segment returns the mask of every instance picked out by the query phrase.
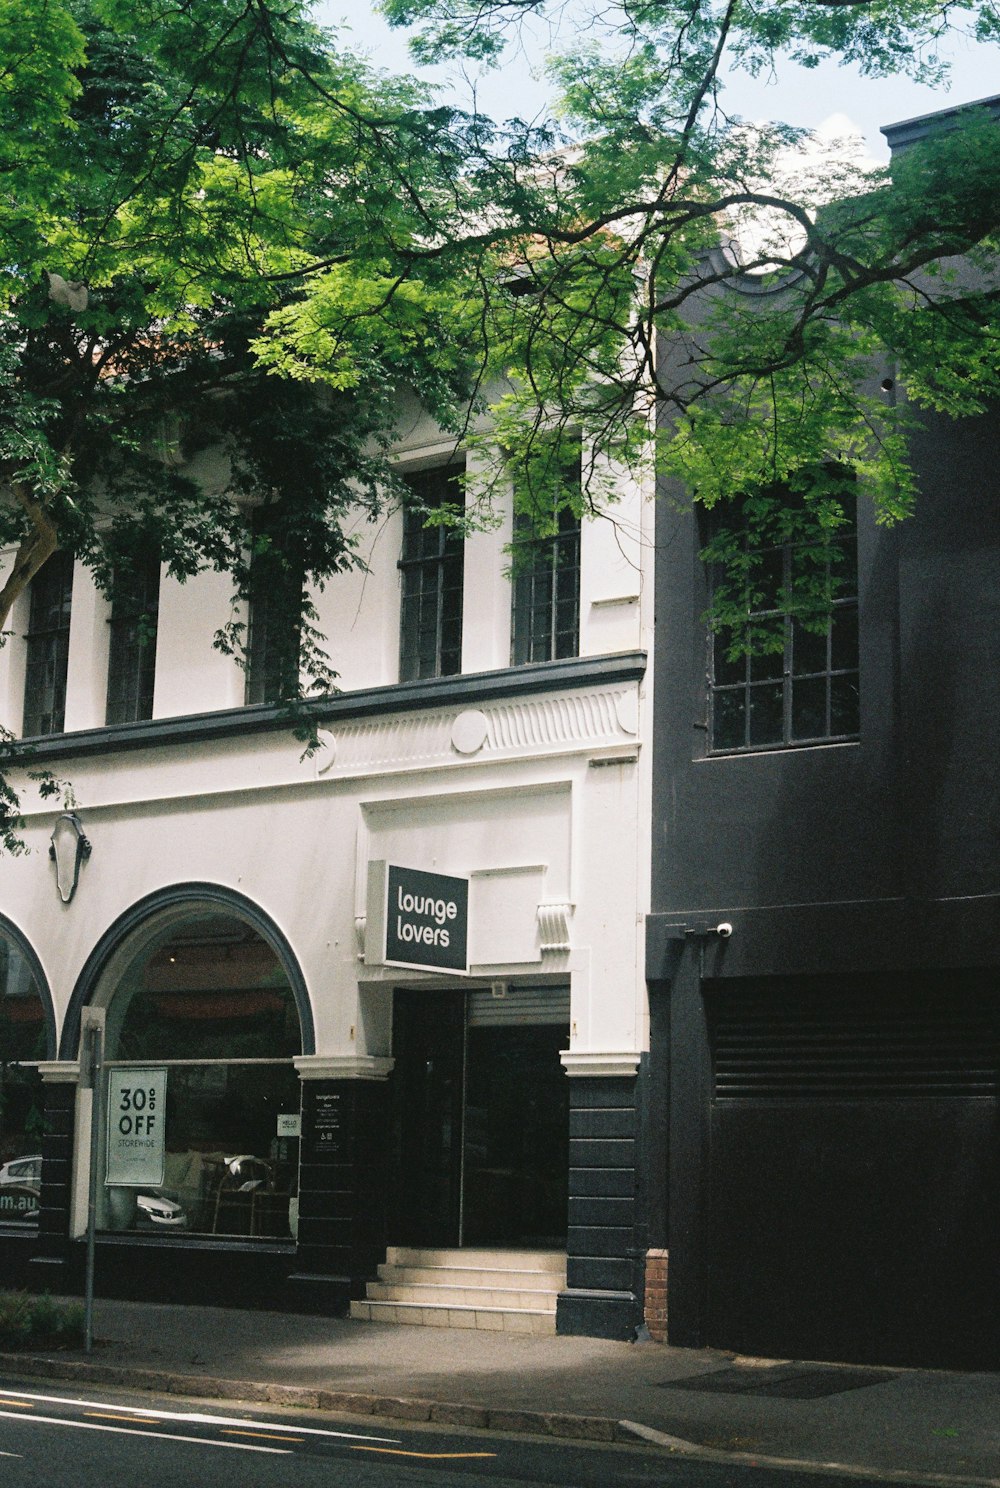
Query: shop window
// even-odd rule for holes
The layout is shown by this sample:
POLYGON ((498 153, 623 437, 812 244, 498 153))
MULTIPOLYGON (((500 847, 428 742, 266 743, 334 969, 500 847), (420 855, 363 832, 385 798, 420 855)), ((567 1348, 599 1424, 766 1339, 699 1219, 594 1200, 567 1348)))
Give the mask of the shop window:
POLYGON ((46 1024, 41 996, 25 959, 13 942, 0 934, 0 1224, 37 1222, 42 1168, 43 1090, 36 1063, 47 1058, 46 1024))
POLYGON ((249 582, 249 618, 246 648, 246 683, 245 700, 248 704, 277 702, 296 694, 298 685, 301 642, 301 611, 304 582, 304 569, 301 563, 283 551, 273 509, 261 508, 254 513, 252 528, 254 543, 249 582))
POLYGON ((28 737, 62 732, 64 728, 73 573, 73 555, 61 550, 52 554, 33 579, 30 588, 30 605, 26 661, 23 734, 28 737))
POLYGON ((405 508, 402 554, 399 563, 402 587, 401 604, 400 680, 404 681, 457 674, 461 669, 464 565, 464 537, 455 527, 427 520, 446 507, 462 509, 464 501, 459 469, 452 467, 419 472, 406 478, 413 500, 405 508))
POLYGON ((159 553, 154 552, 142 556, 128 573, 117 573, 115 578, 111 613, 106 718, 108 724, 126 723, 152 718, 160 571, 159 553))
POLYGON ((856 505, 852 492, 838 498, 843 520, 822 539, 799 540, 792 499, 784 495, 774 506, 775 517, 753 526, 744 513, 710 513, 706 549, 710 613, 720 595, 732 607, 734 566, 714 559, 723 546, 736 553, 745 597, 742 619, 734 625, 709 624, 707 669, 709 749, 718 754, 856 739, 860 725, 856 505), (815 596, 812 612, 796 606, 796 590, 815 596), (789 528, 793 536, 781 541, 789 528))
POLYGON ((162 1120, 162 1149, 150 1148, 154 1177, 104 1185, 99 1222, 104 1229, 154 1233, 184 1233, 253 1238, 290 1238, 296 1230, 300 1082, 291 1060, 301 1052, 301 1031, 293 993, 275 952, 252 928, 234 916, 205 913, 174 924, 146 945, 128 968, 109 1001, 106 1024, 108 1118, 101 1172, 113 1179, 120 1168, 121 1142, 132 1134, 128 1119, 137 1111, 152 1112, 162 1120))

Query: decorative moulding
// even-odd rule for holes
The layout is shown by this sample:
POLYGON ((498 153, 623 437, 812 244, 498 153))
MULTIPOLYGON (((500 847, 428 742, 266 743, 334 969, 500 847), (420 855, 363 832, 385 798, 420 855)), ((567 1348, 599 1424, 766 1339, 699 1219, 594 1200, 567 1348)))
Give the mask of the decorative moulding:
POLYGON ((509 700, 454 714, 449 710, 366 719, 346 724, 338 733, 337 757, 329 772, 338 776, 353 776, 398 769, 444 765, 455 761, 456 756, 480 760, 515 757, 559 751, 634 745, 637 713, 633 686, 509 700))
POLYGON ((603 1078, 631 1078, 637 1075, 641 1054, 631 1051, 563 1051, 559 1057, 569 1077, 585 1076, 603 1078))
POLYGON ((571 950, 569 924, 574 908, 573 903, 539 903, 537 913, 540 936, 540 947, 543 955, 547 953, 566 952, 571 950))
POLYGON ((489 733, 489 720, 486 714, 480 710, 464 710, 454 720, 451 733, 452 748, 458 753, 464 755, 471 755, 480 751, 485 743, 489 733))
POLYGON ((388 1057, 353 1055, 310 1055, 295 1057, 293 1063, 302 1080, 345 1080, 349 1079, 370 1080, 386 1080, 394 1065, 394 1060, 388 1057))
POLYGON ((49 1084, 76 1084, 79 1078, 80 1066, 78 1061, 57 1061, 40 1061, 36 1067, 44 1083, 49 1084))
MULTIPOLYGON (((385 685, 333 694, 306 702, 306 712, 324 728, 339 733, 345 723, 368 719, 391 718, 432 709, 447 709, 448 719, 464 709, 482 709, 489 703, 547 695, 572 689, 621 689, 640 682, 646 671, 646 653, 640 649, 590 657, 577 657, 491 671, 385 685)), ((171 747, 188 748, 195 743, 232 737, 242 740, 254 733, 288 734, 287 713, 278 705, 260 704, 39 737, 30 741, 33 760, 101 755, 109 751, 171 747)))

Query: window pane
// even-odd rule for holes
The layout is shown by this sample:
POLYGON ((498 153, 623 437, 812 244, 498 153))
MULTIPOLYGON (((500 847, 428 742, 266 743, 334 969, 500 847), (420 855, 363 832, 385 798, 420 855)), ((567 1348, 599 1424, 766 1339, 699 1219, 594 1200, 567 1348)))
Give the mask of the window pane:
POLYGON ((278 1134, 278 1117, 299 1115, 301 1083, 292 1065, 207 1065, 166 1068, 165 1159, 162 1185, 103 1188, 99 1224, 105 1229, 165 1234, 183 1232, 263 1238, 290 1238, 294 1221, 298 1173, 298 1139, 278 1134))
POLYGON ((145 949, 122 977, 106 1027, 108 1058, 129 1060, 291 1057, 301 1052, 298 1015, 291 989, 274 951, 245 923, 229 916, 206 916, 191 920, 145 949))
POLYGON ((580 521, 571 510, 564 509, 559 512, 557 533, 552 537, 540 539, 533 537, 526 521, 520 524, 521 536, 515 535, 512 632, 512 662, 516 665, 529 661, 541 661, 577 655, 579 650, 579 593, 580 521))
POLYGON ((799 676, 810 673, 825 672, 828 666, 828 628, 824 628, 822 633, 818 634, 805 628, 801 623, 795 622, 793 629, 793 644, 792 667, 794 673, 799 676))
POLYGON ((767 611, 781 608, 781 596, 784 584, 784 552, 781 548, 765 550, 761 555, 759 568, 753 570, 753 587, 760 597, 754 609, 767 611))
POLYGON ((444 466, 406 477, 416 504, 405 511, 403 545, 400 563, 404 601, 401 613, 400 676, 403 681, 458 673, 461 668, 462 606, 464 583, 464 539, 452 527, 427 523, 428 513, 445 506, 461 507, 464 499, 460 482, 461 470, 444 466), (406 598, 416 592, 420 595, 416 614, 406 598), (413 635, 413 625, 419 626, 419 635, 413 635))
POLYGON ((122 975, 108 1006, 106 1028, 107 1059, 166 1064, 165 1163, 163 1184, 102 1188, 99 1222, 106 1229, 164 1233, 188 1231, 256 1237, 289 1237, 294 1220, 299 1140, 279 1131, 278 1117, 300 1113, 300 1084, 291 1059, 301 1052, 301 1032, 294 997, 277 955, 254 929, 233 915, 195 914, 147 942, 122 975))
MULTIPOLYGON (((738 505, 706 516, 706 545, 722 539, 721 549, 734 552, 738 563, 729 576, 718 561, 707 560, 711 604, 721 601, 719 613, 725 613, 743 591, 742 557, 752 558, 747 588, 753 595, 746 617, 749 656, 730 661, 725 657, 727 635, 712 635, 712 665, 709 683, 712 722, 710 749, 759 748, 846 737, 857 734, 858 617, 855 593, 856 537, 853 496, 848 491, 843 498, 847 521, 834 545, 789 542, 754 554, 751 515, 738 505), (845 580, 835 591, 828 623, 809 629, 789 612, 784 585, 789 575, 823 585, 827 561, 845 580), (747 683, 744 705, 748 735, 741 746, 737 741, 737 706, 733 698, 722 698, 721 690, 742 696, 737 685, 745 676, 747 683), (831 696, 830 686, 840 675, 845 679, 831 696)), ((766 495, 794 510, 797 497, 776 488, 766 495)), ((780 531, 777 518, 768 531, 780 531)))
POLYGON ((27 737, 61 732, 64 727, 73 569, 73 557, 69 552, 59 551, 51 556, 32 580, 29 626, 27 636, 23 733, 27 737))
POLYGON ((716 692, 713 701, 713 747, 717 749, 735 749, 745 747, 746 713, 746 698, 745 689, 721 690, 716 692))
POLYGON ((858 614, 856 606, 852 605, 836 609, 833 616, 832 631, 831 666, 833 670, 857 670, 859 653, 858 644, 858 614))
POLYGON ((720 685, 743 683, 747 678, 747 655, 739 655, 732 661, 726 656, 732 639, 728 634, 718 633, 713 636, 713 673, 715 682, 720 685))
POLYGON ((264 508, 254 513, 253 530, 255 538, 275 536, 275 545, 254 553, 251 562, 247 659, 246 703, 273 703, 294 694, 298 685, 301 637, 300 622, 304 574, 301 564, 283 555, 278 546, 277 519, 272 509, 264 508))
POLYGON ((44 1128, 44 1090, 37 1070, 17 1063, 45 1059, 48 1053, 46 1025, 42 1001, 27 963, 16 945, 0 935, 0 1223, 33 1223, 38 1219, 41 1176, 41 1139, 44 1128))
POLYGON ((770 651, 753 654, 748 657, 749 677, 752 682, 775 680, 782 678, 785 666, 785 656, 783 651, 775 652, 770 651))
POLYGON ((792 734, 795 739, 820 738, 828 734, 826 707, 827 701, 827 678, 823 676, 800 681, 796 679, 793 683, 792 702, 792 734))
POLYGON ((116 580, 110 623, 110 633, 106 719, 109 724, 129 722, 152 717, 160 570, 159 553, 151 553, 140 560, 134 572, 116 580))
POLYGON ((832 677, 830 685, 830 704, 831 708, 830 731, 833 735, 858 734, 860 727, 859 690, 857 674, 846 674, 832 677))
POLYGON ((782 742, 784 733, 783 720, 783 686, 768 684, 749 687, 749 744, 757 746, 782 742))

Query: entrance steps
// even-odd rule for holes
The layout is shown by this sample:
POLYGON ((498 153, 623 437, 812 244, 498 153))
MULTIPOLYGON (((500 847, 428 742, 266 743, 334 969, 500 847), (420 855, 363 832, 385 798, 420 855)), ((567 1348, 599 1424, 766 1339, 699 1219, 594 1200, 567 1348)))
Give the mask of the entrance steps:
POLYGON ((545 1250, 427 1249, 389 1247, 386 1262, 378 1266, 378 1280, 367 1283, 365 1300, 351 1301, 350 1317, 365 1321, 554 1335, 557 1294, 566 1286, 566 1253, 545 1250))

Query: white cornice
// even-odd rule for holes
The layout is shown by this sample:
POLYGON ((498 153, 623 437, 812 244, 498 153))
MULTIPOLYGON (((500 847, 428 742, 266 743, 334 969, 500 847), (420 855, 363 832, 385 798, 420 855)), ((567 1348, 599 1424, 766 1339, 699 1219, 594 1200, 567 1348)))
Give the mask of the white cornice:
POLYGON ((394 1065, 394 1059, 385 1057, 353 1055, 308 1055, 296 1057, 292 1062, 302 1080, 386 1080, 394 1065))
POLYGON ((633 1051, 562 1051, 560 1058, 567 1075, 571 1077, 586 1076, 604 1078, 633 1078, 637 1075, 641 1055, 633 1051))

